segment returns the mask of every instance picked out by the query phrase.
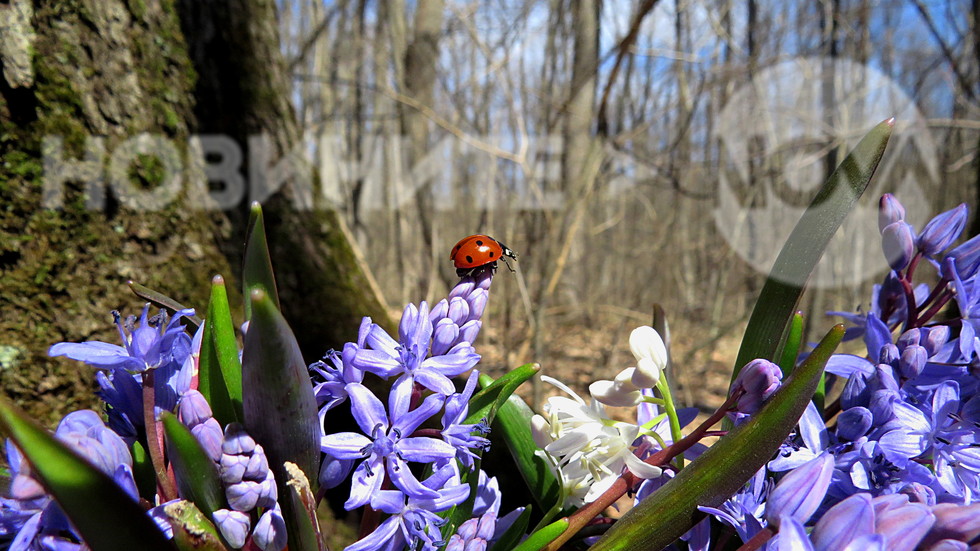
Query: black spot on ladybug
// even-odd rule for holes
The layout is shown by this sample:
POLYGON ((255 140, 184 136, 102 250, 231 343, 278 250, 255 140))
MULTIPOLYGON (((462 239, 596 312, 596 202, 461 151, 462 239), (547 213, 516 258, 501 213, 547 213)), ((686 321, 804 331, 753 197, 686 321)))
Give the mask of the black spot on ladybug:
POLYGON ((472 256, 467 255, 466 257, 467 263, 473 263, 474 261, 472 256))
POLYGON ((476 244, 479 246, 483 246, 484 245, 484 241, 482 240, 476 240, 476 244))
POLYGON ((495 253, 492 251, 489 252, 489 257, 492 258, 495 256, 495 253))

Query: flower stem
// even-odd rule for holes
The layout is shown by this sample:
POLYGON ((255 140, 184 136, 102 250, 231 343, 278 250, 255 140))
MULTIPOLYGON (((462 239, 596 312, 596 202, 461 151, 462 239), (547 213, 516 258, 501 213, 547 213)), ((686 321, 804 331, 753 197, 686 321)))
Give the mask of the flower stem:
POLYGON ((163 501, 169 501, 177 498, 177 493, 173 482, 169 476, 164 459, 162 434, 158 430, 158 425, 155 415, 155 391, 154 370, 148 368, 143 374, 143 411, 146 430, 148 452, 156 475, 158 489, 163 501))

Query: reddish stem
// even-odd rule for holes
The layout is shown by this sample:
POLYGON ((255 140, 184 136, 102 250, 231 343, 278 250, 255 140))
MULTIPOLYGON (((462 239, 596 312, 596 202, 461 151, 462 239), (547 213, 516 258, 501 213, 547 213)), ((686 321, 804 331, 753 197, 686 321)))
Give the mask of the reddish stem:
POLYGON ((169 476, 164 458, 162 434, 159 429, 155 414, 155 393, 154 370, 148 368, 143 374, 143 412, 146 431, 148 452, 156 475, 158 491, 165 502, 178 498, 174 483, 169 476))

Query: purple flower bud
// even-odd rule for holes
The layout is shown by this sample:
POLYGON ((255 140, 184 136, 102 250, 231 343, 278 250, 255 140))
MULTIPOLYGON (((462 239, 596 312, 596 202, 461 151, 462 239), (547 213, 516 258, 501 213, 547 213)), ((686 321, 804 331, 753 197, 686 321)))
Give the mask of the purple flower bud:
POLYGON ((339 485, 346 480, 354 464, 355 460, 343 459, 337 459, 329 454, 324 454, 318 478, 321 488, 327 489, 331 489, 339 485))
POLYGON ((913 551, 935 522, 935 518, 929 507, 916 503, 911 503, 904 506, 888 509, 875 517, 875 531, 885 536, 887 540, 889 550, 902 551, 913 551))
POLYGON ((253 540, 259 548, 265 551, 280 551, 287 545, 287 535, 285 523, 278 505, 276 507, 265 512, 259 519, 253 532, 253 540))
POLYGON ((188 390, 180 399, 178 405, 178 411, 179 419, 187 426, 192 428, 214 417, 209 404, 203 395, 198 390, 188 390))
POLYGON ((953 540, 965 542, 971 542, 980 536, 980 503, 974 503, 970 505, 944 503, 933 506, 931 511, 935 517, 935 522, 928 534, 923 541, 924 545, 942 540, 953 540))
POLYGON ((911 226, 905 222, 895 222, 885 227, 882 231, 882 249, 886 260, 892 269, 898 271, 907 267, 915 252, 915 242, 911 226))
POLYGON ((243 477, 244 479, 255 480, 263 480, 267 478, 269 474, 269 466, 267 458, 261 446, 257 445, 255 450, 252 455, 248 458, 248 462, 243 477))
POLYGON ((961 279, 966 280, 971 278, 975 275, 980 264, 980 234, 959 245, 950 252, 946 257, 953 259, 953 265, 957 273, 961 279))
POLYGON ((949 247, 961 234, 967 220, 968 210, 965 203, 960 205, 933 218, 923 229, 918 238, 918 248, 927 256, 932 257, 949 247))
POLYGON ((908 347, 903 350, 899 363, 899 370, 902 375, 909 379, 917 377, 924 369, 928 359, 928 355, 924 346, 914 345, 908 347))
POLYGON ((221 534, 230 546, 235 549, 239 549, 243 547, 249 534, 251 526, 248 514, 238 511, 223 509, 218 509, 213 514, 213 518, 221 534))
POLYGON ((858 493, 851 496, 832 507, 822 516, 815 526, 811 538, 814 549, 830 550, 844 549, 852 542, 859 537, 874 533, 875 515, 871 495, 867 493, 858 493))
POLYGON ((222 445, 222 453, 230 455, 251 454, 254 450, 256 445, 255 441, 246 433, 243 426, 237 423, 231 423, 226 427, 224 441, 222 445))
POLYGON ((466 300, 461 297, 452 297, 449 302, 447 317, 457 325, 460 325, 468 321, 469 311, 469 305, 466 300))
POLYGON ((889 366, 897 366, 900 358, 899 347, 890 343, 881 347, 879 357, 879 363, 888 365, 889 366))
POLYGON ((920 329, 920 344, 925 347, 928 356, 930 357, 936 354, 945 343, 949 340, 950 328, 945 325, 937 325, 939 326, 928 327, 920 329))
POLYGON ((886 226, 895 222, 904 221, 906 213, 904 206, 891 194, 884 194, 879 201, 879 212, 878 219, 879 231, 883 231, 886 226))
POLYGON ((845 409, 861 406, 866 406, 869 404, 871 392, 868 385, 869 378, 856 371, 848 379, 844 386, 840 399, 841 407, 845 409))
POLYGON ((232 509, 245 512, 250 511, 255 508, 264 490, 259 482, 246 480, 244 481, 230 485, 226 489, 226 497, 229 504, 232 509))
POLYGON ((926 548, 929 551, 968 551, 970 546, 966 543, 952 540, 942 540, 926 548))
POLYGON ((439 356, 443 355, 456 343, 459 336, 459 326, 452 320, 448 318, 443 318, 438 320, 434 327, 432 344, 431 345, 431 353, 435 356, 439 356))
POLYGON ((763 402, 771 396, 781 385, 782 372, 776 364, 764 359, 756 359, 748 363, 740 371, 732 385, 728 395, 733 395, 738 392, 743 393, 737 401, 736 408, 738 412, 748 414, 755 413, 761 407, 763 402))
MULTIPOLYGON (((913 329, 910 329, 901 334, 896 341, 897 347, 903 350, 907 347, 920 344, 921 332, 917 327, 913 329)), ((889 362, 880 362, 884 364, 889 362)))
POLYGON ((226 484, 233 484, 243 480, 249 461, 249 456, 223 454, 220 459, 220 465, 221 480, 226 484))
POLYGON ((902 401, 898 392, 888 389, 884 389, 873 392, 869 404, 869 409, 873 415, 874 425, 879 426, 891 420, 894 416, 894 404, 902 401))
POLYGON ((270 471, 266 479, 259 483, 258 489, 259 493, 257 504, 258 506, 267 508, 275 506, 278 498, 278 491, 273 473, 270 471))
POLYGON ((222 454, 222 447, 223 435, 217 420, 212 417, 207 419, 203 422, 191 428, 192 433, 212 460, 216 462, 220 461, 222 454))
POLYGON ((834 457, 827 453, 823 453, 817 457, 789 472, 772 491, 766 504, 765 514, 769 524, 778 527, 779 520, 781 515, 788 515, 804 524, 817 509, 822 502, 829 487, 834 469, 834 457))
POLYGON ((844 411, 839 415, 837 425, 837 436, 843 440, 854 441, 866 434, 872 425, 873 417, 871 411, 864 407, 858 406, 844 411))

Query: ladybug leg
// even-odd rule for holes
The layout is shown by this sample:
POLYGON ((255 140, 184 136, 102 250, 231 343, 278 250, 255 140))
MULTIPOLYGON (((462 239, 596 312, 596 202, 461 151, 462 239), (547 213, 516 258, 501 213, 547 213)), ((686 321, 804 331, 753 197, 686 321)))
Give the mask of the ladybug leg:
POLYGON ((511 273, 515 273, 516 271, 510 264, 506 257, 501 257, 501 259, 507 267, 508 269, 511 273))

